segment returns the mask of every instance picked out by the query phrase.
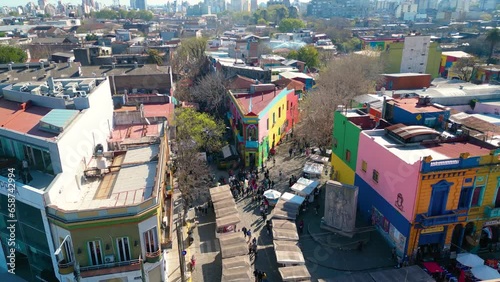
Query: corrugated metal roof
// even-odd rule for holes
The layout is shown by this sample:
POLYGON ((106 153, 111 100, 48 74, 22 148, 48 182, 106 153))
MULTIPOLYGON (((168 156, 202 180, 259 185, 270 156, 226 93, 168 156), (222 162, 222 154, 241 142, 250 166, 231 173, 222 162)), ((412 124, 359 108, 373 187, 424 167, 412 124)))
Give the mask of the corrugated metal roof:
POLYGON ((136 195, 130 198, 128 194, 124 201, 123 205, 137 203, 135 197, 139 197, 145 199, 151 197, 155 180, 157 162, 150 162, 150 163, 139 165, 123 168, 121 168, 113 188, 113 194, 120 194, 125 193, 131 191, 135 191, 144 188, 143 195, 136 195))
POLYGON ((47 124, 63 129, 72 122, 74 118, 79 114, 79 110, 57 109, 52 109, 49 113, 44 116, 40 121, 47 124))

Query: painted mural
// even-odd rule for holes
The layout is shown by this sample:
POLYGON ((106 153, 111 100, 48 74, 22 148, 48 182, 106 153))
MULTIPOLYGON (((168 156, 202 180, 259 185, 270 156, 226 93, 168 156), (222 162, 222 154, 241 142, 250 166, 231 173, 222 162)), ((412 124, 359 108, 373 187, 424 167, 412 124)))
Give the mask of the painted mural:
POLYGON ((356 215, 357 207, 358 187, 349 185, 343 185, 342 183, 334 181, 328 181, 326 185, 325 218, 325 224, 334 228, 347 232, 353 232, 355 228, 356 215))

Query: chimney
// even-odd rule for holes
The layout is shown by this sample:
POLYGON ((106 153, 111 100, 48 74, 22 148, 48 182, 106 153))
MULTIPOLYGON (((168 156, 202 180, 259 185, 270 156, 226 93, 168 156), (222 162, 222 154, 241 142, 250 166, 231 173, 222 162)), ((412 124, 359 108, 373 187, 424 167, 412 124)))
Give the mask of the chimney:
POLYGON ((12 65, 10 62, 8 65, 8 70, 11 71, 12 71, 12 65))

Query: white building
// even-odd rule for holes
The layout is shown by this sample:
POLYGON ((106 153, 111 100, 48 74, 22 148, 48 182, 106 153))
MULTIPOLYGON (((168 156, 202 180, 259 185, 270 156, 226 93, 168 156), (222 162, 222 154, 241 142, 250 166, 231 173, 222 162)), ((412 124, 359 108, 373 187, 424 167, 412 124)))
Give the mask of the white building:
POLYGON ((404 38, 404 45, 402 58, 400 72, 403 73, 408 73, 412 72, 417 73, 426 73, 427 64, 429 55, 429 51, 431 36, 409 36, 404 38))
POLYGON ((397 18, 401 18, 408 21, 410 20, 414 20, 415 17, 418 11, 418 5, 411 2, 404 2, 397 6, 396 10, 395 11, 395 17, 397 18))

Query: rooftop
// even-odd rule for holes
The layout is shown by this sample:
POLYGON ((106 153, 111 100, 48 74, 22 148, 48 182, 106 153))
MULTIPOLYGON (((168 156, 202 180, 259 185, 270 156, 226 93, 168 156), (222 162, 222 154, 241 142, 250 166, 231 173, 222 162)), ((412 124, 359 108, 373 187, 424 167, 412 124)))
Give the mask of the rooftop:
POLYGON ((460 142, 428 144, 426 145, 419 144, 403 145, 395 140, 384 132, 384 130, 373 130, 369 131, 362 131, 373 139, 372 140, 385 148, 403 161, 409 164, 413 164, 422 159, 422 157, 432 156, 432 160, 446 160, 459 158, 462 153, 469 153, 471 157, 489 155, 493 147, 485 147, 469 142, 460 142))
POLYGON ((395 99, 387 102, 390 104, 403 109, 411 113, 434 113, 443 112, 444 110, 431 104, 422 105, 418 105, 418 98, 405 98, 401 99, 395 99))
POLYGON ((473 57, 473 56, 465 52, 461 51, 445 51, 447 52, 442 52, 442 55, 445 56, 453 57, 458 58, 466 58, 473 57))
POLYGON ((235 96, 235 99, 238 104, 244 115, 248 115, 250 113, 257 115, 268 106, 270 102, 279 94, 281 90, 276 91, 272 90, 271 91, 259 92, 261 93, 244 94, 235 96))
POLYGON ((425 76, 430 76, 430 74, 414 73, 392 73, 390 74, 382 74, 383 76, 390 77, 408 77, 425 76))
POLYGON ((139 146, 130 148, 125 152, 115 152, 112 159, 102 157, 92 159, 87 170, 95 170, 100 166, 99 162, 105 161, 104 166, 108 167, 109 171, 103 177, 97 178, 86 177, 86 180, 79 182, 80 190, 71 190, 72 193, 66 193, 65 197, 55 197, 51 198, 51 204, 61 210, 68 211, 95 210, 95 209, 131 206, 139 204, 152 197, 156 180, 158 160, 157 158, 160 148, 160 144, 151 144, 153 145, 139 146))
POLYGON ((59 134, 44 131, 39 129, 39 122, 53 109, 31 105, 26 110, 21 109, 21 103, 14 102, 3 99, 0 99, 0 126, 5 129, 11 130, 23 134, 27 134, 43 138, 51 139, 57 136, 59 134))
POLYGON ((284 73, 280 73, 280 76, 284 78, 291 79, 297 78, 306 79, 313 79, 312 77, 306 74, 298 72, 282 72, 284 73))

